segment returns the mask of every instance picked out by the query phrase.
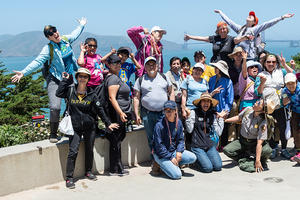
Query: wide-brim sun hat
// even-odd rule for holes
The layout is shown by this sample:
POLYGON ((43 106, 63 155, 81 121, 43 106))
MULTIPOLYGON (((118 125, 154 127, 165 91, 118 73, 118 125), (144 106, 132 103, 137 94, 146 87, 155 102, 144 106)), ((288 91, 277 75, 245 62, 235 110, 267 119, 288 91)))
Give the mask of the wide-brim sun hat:
POLYGON ((247 68, 247 69, 252 66, 258 66, 259 73, 261 70, 262 72, 262 67, 260 63, 256 61, 250 60, 246 62, 247 68))
POLYGON ((276 110, 276 104, 273 100, 269 99, 265 100, 264 106, 266 110, 265 111, 266 113, 270 115, 271 114, 276 110))
POLYGON ((215 99, 211 97, 212 96, 208 93, 203 93, 200 97, 200 98, 193 101, 193 104, 196 106, 200 106, 201 99, 202 100, 207 99, 211 101, 213 107, 214 107, 219 103, 218 100, 215 99))
POLYGON ((85 68, 81 67, 83 68, 79 68, 77 72, 75 74, 75 78, 77 78, 77 76, 81 73, 82 74, 86 74, 90 77, 91 77, 91 73, 89 69, 85 68))
POLYGON ((162 34, 167 34, 166 30, 161 28, 162 27, 156 26, 154 26, 153 28, 152 26, 151 33, 155 31, 158 31, 164 33, 162 34))
POLYGON ((226 62, 222 60, 221 60, 216 63, 210 63, 210 65, 215 67, 217 68, 227 76, 230 78, 229 71, 228 73, 229 68, 226 62))
POLYGON ((237 53, 242 53, 243 51, 242 47, 235 47, 232 53, 227 55, 229 56, 227 57, 233 58, 233 56, 237 53))

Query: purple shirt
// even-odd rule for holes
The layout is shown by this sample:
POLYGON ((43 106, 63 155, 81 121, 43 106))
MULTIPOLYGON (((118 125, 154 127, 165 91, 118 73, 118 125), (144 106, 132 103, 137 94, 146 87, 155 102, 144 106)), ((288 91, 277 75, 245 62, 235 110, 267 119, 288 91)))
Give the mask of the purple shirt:
MULTIPOLYGON (((247 73, 247 78, 245 79, 243 78, 242 71, 239 76, 239 95, 241 96, 244 90, 247 86, 249 84, 252 82, 254 81, 250 79, 247 73)), ((254 84, 248 88, 244 95, 241 99, 242 101, 245 100, 252 100, 260 98, 256 96, 254 92, 254 84)))

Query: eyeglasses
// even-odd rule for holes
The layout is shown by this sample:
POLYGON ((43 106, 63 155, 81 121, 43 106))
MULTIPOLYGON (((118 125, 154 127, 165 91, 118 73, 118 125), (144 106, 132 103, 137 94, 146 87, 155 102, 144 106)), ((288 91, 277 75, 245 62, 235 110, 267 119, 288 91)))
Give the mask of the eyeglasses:
POLYGON ((275 64, 277 62, 275 61, 266 61, 266 63, 270 64, 271 63, 275 64))
POLYGON ((88 76, 82 75, 78 75, 78 77, 84 79, 88 79, 90 77, 88 76))
POLYGON ((57 32, 57 31, 56 27, 52 27, 51 29, 46 32, 46 35, 50 36, 54 36, 52 35, 57 32))
POLYGON ((248 67, 251 69, 255 68, 258 68, 258 66, 254 65, 256 66, 252 66, 248 67))
POLYGON ((90 48, 94 47, 92 48, 97 48, 97 45, 88 44, 88 47, 90 48))

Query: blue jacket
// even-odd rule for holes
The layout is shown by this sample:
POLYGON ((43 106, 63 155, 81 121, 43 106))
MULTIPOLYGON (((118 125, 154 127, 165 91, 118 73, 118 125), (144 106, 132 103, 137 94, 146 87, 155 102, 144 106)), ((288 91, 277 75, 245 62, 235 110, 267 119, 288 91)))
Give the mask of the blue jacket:
MULTIPOLYGON (((51 41, 50 42, 53 46, 53 58, 51 62, 51 65, 49 70, 52 75, 59 80, 62 80, 62 76, 61 78, 62 72, 66 71, 65 70, 65 66, 62 58, 61 51, 58 45, 58 44, 55 43, 51 41)), ((24 75, 25 76, 42 67, 45 62, 50 59, 50 49, 48 44, 43 47, 43 48, 38 56, 28 65, 21 71, 24 75)), ((64 35, 67 37, 70 44, 74 42, 80 35, 85 27, 83 25, 79 25, 70 35, 64 35)), ((75 59, 74 53, 72 58, 75 66, 74 71, 77 71, 78 67, 76 57, 75 59)), ((68 42, 63 40, 63 41, 67 43, 68 42)))
POLYGON ((234 97, 234 93, 232 81, 229 78, 223 77, 220 78, 216 84, 216 80, 217 76, 215 75, 209 79, 209 91, 210 93, 215 89, 220 86, 222 86, 223 90, 220 91, 220 93, 214 95, 213 98, 219 101, 218 105, 216 106, 216 110, 217 112, 221 112, 223 110, 230 112, 231 109, 233 104, 234 97))
POLYGON ((282 95, 287 94, 288 98, 290 99, 290 103, 286 106, 290 106, 292 111, 296 112, 296 113, 300 114, 300 84, 298 81, 297 84, 296 89, 294 93, 295 94, 291 94, 291 93, 286 86, 285 88, 284 86, 282 93, 282 95))
POLYGON ((166 121, 165 117, 164 117, 156 123, 154 130, 153 138, 154 148, 154 152, 161 160, 162 158, 171 160, 172 158, 172 154, 174 151, 183 153, 184 149, 184 141, 183 128, 181 120, 178 120, 177 129, 176 126, 176 122, 168 122, 171 135, 171 145, 170 142, 170 138, 166 121))

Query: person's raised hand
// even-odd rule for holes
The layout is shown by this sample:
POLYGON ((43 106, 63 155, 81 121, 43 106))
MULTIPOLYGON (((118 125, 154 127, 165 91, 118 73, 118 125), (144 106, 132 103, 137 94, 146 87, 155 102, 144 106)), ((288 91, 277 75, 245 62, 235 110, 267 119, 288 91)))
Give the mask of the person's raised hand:
POLYGON ((188 41, 190 38, 191 37, 187 34, 185 34, 184 37, 184 41, 188 41))
POLYGON ((290 18, 294 16, 295 14, 288 13, 288 14, 283 15, 282 17, 283 19, 288 18, 290 18))
POLYGON ((15 82, 19 82, 20 80, 24 75, 22 72, 13 70, 13 71, 15 74, 11 79, 13 83, 15 82))
POLYGON ((81 19, 77 19, 78 23, 81 25, 85 26, 87 23, 87 18, 83 17, 81 19))
POLYGON ((149 32, 147 28, 143 28, 145 29, 143 30, 145 35, 149 34, 149 32))
POLYGON ((80 48, 82 52, 86 52, 87 50, 87 45, 86 45, 83 43, 81 43, 80 46, 80 48))
POLYGON ((247 59, 247 55, 248 55, 246 51, 245 53, 244 49, 241 53, 242 54, 242 58, 246 60, 247 59))
POLYGON ((267 77, 261 74, 258 74, 260 75, 256 75, 260 78, 261 83, 265 83, 267 79, 265 78, 267 77))
POLYGON ((279 57, 282 67, 283 66, 286 64, 286 60, 283 56, 282 51, 281 54, 279 57))
POLYGON ((67 72, 63 72, 62 75, 63 78, 69 79, 70 77, 70 76, 67 72))
POLYGON ((133 60, 135 55, 133 54, 135 53, 130 53, 129 56, 131 60, 133 60))

